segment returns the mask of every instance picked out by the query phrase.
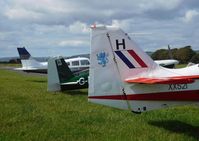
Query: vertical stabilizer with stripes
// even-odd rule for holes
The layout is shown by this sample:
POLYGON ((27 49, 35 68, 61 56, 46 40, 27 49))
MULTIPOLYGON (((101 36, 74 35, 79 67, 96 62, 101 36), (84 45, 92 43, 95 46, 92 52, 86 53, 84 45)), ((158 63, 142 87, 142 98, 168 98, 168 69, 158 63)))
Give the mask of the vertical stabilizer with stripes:
POLYGON ((149 70, 153 69, 158 65, 140 48, 139 48, 137 44, 129 37, 127 33, 124 32, 120 29, 112 29, 108 27, 107 26, 107 31, 106 35, 105 35, 109 43, 109 45, 111 49, 114 59, 116 63, 115 64, 119 70, 121 79, 124 80, 127 78, 138 75, 143 72, 149 70))
POLYGON ((129 36, 120 29, 116 27, 101 26, 92 28, 91 43, 91 53, 90 60, 91 58, 90 71, 89 96, 89 101, 105 105, 122 109, 130 109, 129 101, 125 99, 126 95, 124 84, 124 80, 129 77, 135 76, 145 71, 155 68, 157 65, 152 59, 133 42, 129 36), (106 96, 113 96, 117 94, 118 100, 112 100, 106 96), (106 99, 102 97, 106 97, 107 98, 106 99))

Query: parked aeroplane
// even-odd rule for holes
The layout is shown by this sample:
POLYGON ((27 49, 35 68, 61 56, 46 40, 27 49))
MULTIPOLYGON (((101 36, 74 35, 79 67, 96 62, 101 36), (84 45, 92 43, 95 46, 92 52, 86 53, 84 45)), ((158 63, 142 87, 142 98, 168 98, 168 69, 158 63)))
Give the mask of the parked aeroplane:
POLYGON ((91 102, 104 105, 139 113, 151 110, 165 108, 165 107, 197 103, 199 102, 199 64, 193 65, 192 66, 179 69, 169 69, 158 65, 140 48, 136 45, 134 41, 124 32, 120 28, 111 26, 94 26, 90 29, 92 30, 91 41, 91 47, 89 81, 89 91, 88 100, 91 102))
MULTIPOLYGON (((21 61, 22 65, 22 68, 16 68, 16 70, 21 70, 27 72, 45 73, 47 73, 48 62, 40 62, 33 58, 30 54, 25 48, 26 47, 21 47, 23 48, 17 48, 21 61)), ((90 63, 88 58, 84 57, 78 57, 74 58, 66 59, 65 60, 69 67, 73 72, 81 70, 88 69, 90 63)))
POLYGON ((25 48, 25 47, 21 48, 17 48, 21 61, 22 65, 22 68, 16 68, 16 70, 21 70, 27 72, 45 73, 47 73, 47 62, 40 62, 33 58, 30 54, 25 48))
POLYGON ((154 62, 163 67, 168 68, 175 68, 176 65, 179 64, 179 61, 178 61, 174 59, 168 59, 166 60, 155 60, 154 62))
POLYGON ((69 69, 68 65, 64 60, 62 57, 53 57, 55 58, 50 58, 48 61, 48 91, 52 91, 69 90, 80 89, 84 88, 88 88, 88 83, 89 69, 80 70, 73 72, 69 69))

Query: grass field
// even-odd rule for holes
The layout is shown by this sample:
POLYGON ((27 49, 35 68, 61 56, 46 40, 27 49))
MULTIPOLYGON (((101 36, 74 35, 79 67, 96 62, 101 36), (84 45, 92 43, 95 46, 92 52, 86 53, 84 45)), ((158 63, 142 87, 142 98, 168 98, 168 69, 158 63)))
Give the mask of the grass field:
POLYGON ((47 80, 45 76, 35 76, 27 75, 7 70, 0 70, 0 141, 30 141, 41 141, 45 140, 50 141, 124 141, 170 141, 195 141, 199 140, 199 108, 195 106, 186 106, 153 111, 140 114, 141 115, 134 114, 128 111, 124 111, 90 103, 87 102, 87 89, 79 91, 70 91, 61 93, 50 93, 46 91, 47 87, 47 80))
POLYGON ((176 68, 183 68, 187 66, 187 64, 180 64, 176 65, 176 68))
POLYGON ((22 65, 21 64, 17 64, 5 63, 0 63, 0 67, 22 67, 22 65))

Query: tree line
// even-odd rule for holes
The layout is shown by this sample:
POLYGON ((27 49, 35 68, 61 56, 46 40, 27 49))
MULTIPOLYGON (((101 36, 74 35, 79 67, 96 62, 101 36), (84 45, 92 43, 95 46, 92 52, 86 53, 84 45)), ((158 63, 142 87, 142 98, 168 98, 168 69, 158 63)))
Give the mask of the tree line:
POLYGON ((156 60, 173 59, 174 59, 178 60, 180 64, 186 64, 190 62, 195 63, 199 63, 199 53, 198 53, 193 50, 192 50, 191 46, 184 46, 186 47, 178 48, 180 49, 176 48, 170 50, 170 54, 168 49, 161 49, 157 50, 151 55, 152 59, 156 60), (172 54, 172 58, 171 57, 172 54))

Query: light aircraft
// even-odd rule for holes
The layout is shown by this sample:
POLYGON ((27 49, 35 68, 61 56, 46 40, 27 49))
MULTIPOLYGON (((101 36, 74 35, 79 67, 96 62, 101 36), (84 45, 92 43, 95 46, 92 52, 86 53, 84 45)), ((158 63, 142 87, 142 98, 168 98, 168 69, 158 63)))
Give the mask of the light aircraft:
POLYGON ((27 72, 43 73, 47 73, 47 62, 40 62, 33 58, 30 54, 25 48, 25 47, 21 48, 17 48, 21 61, 22 65, 22 68, 15 68, 15 70, 21 70, 27 72))
POLYGON ((192 66, 179 69, 169 69, 158 65, 140 48, 138 46, 124 31, 117 27, 111 26, 99 26, 101 25, 91 27, 92 32, 91 39, 91 45, 89 79, 89 88, 88 101, 95 103, 100 104, 134 112, 139 113, 151 110, 165 108, 165 107, 189 104, 198 104, 199 100, 199 64, 193 65, 192 66))
MULTIPOLYGON (((22 64, 22 68, 16 68, 16 70, 21 70, 27 72, 45 73, 47 73, 48 62, 40 62, 33 58, 30 54, 25 48, 26 47, 21 47, 23 48, 17 48, 21 61, 22 64)), ((88 58, 84 57, 77 57, 75 58, 65 59, 66 62, 71 70, 71 71, 75 72, 76 71, 83 70, 88 68, 90 63, 88 58)))
POLYGON ((88 83, 89 69, 80 70, 73 72, 69 69, 68 65, 64 60, 62 57, 53 57, 55 58, 50 58, 48 61, 48 91, 52 91, 69 90, 80 89, 84 88, 88 88, 88 83))
POLYGON ((166 60, 155 60, 154 62, 163 67, 168 68, 175 68, 176 65, 179 64, 179 61, 178 61, 174 59, 168 59, 166 60))

